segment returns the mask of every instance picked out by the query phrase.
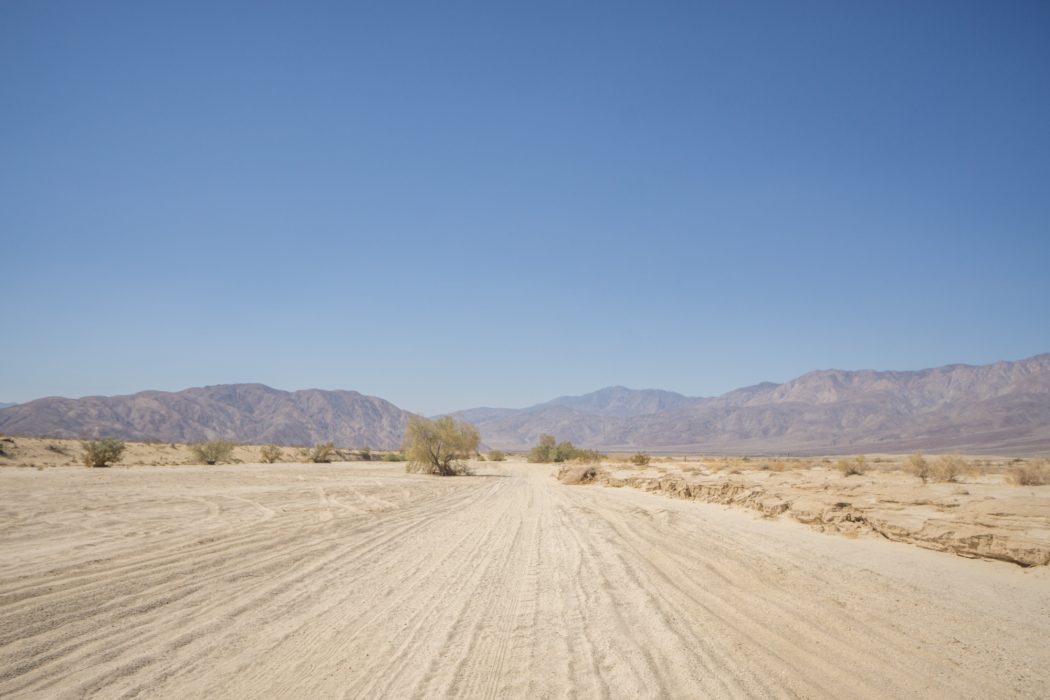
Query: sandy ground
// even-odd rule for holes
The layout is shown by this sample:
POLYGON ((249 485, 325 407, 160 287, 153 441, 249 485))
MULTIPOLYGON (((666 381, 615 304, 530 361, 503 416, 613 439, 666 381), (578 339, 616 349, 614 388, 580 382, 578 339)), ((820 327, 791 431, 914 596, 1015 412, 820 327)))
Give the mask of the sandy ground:
POLYGON ((0 469, 0 696, 7 697, 556 697, 1050 697, 1050 569, 963 558, 883 540, 827 536, 795 522, 763 520, 756 513, 623 488, 567 486, 551 478, 552 467, 509 462, 483 464, 477 477, 441 478, 404 474, 402 465, 366 463, 197 467, 0 469))

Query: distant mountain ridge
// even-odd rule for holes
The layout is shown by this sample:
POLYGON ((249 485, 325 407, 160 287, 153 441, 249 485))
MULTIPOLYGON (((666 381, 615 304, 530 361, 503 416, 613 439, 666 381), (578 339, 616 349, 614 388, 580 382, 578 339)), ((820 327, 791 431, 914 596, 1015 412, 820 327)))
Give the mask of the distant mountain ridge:
POLYGON ((534 444, 542 432, 583 446, 614 450, 643 449, 677 451, 774 452, 796 453, 929 450, 1018 453, 1050 453, 1050 353, 1022 360, 981 366, 955 365, 915 371, 825 370, 811 372, 783 384, 763 383, 711 398, 687 397, 669 392, 612 387, 578 397, 565 397, 522 409, 469 410, 455 414, 476 424, 489 445, 506 449, 522 449, 534 444))
MULTIPOLYGON (((1015 454, 1050 454, 1050 353, 1026 359, 980 366, 955 365, 915 371, 823 370, 808 373, 782 384, 761 383, 714 397, 692 397, 657 389, 635 390, 616 385, 580 396, 564 396, 526 408, 475 408, 452 414, 478 426, 485 446, 515 450, 531 447, 543 432, 581 446, 612 450, 749 453, 834 453, 932 451, 1015 454)), ((128 396, 40 399, 0 409, 0 433, 84 437, 110 435, 127 439, 191 442, 222 437, 252 443, 309 444, 330 440, 342 447, 398 448, 410 413, 382 399, 350 391, 281 391, 257 383, 202 387, 176 392, 147 391, 128 396)))
POLYGON ((409 413, 382 399, 350 391, 305 390, 290 392, 274 389, 261 384, 235 384, 193 388, 177 392, 146 391, 127 396, 68 398, 44 398, 0 410, 0 433, 78 437, 112 436, 132 440, 156 439, 168 442, 192 442, 223 438, 249 443, 272 443, 290 445, 307 445, 333 440, 338 446, 392 449, 400 445, 409 413))

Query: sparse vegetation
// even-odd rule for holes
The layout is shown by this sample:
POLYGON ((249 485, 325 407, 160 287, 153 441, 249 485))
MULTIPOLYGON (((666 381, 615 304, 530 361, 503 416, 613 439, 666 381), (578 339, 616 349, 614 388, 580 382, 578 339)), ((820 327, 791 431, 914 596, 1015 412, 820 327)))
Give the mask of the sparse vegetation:
POLYGON ((389 452, 382 455, 382 461, 389 462, 403 462, 406 460, 405 455, 401 452, 389 452))
POLYGON ((576 456, 576 460, 585 464, 595 464, 599 463, 606 458, 604 454, 596 450, 582 449, 578 449, 576 456))
POLYGON ((329 463, 336 452, 334 442, 330 442, 319 443, 310 450, 308 450, 306 458, 309 462, 316 463, 329 463))
POLYGON ((480 435, 474 426, 464 421, 458 421, 447 415, 431 421, 421 417, 410 417, 406 432, 403 450, 409 460, 406 471, 446 476, 469 473, 465 461, 475 453, 480 442, 480 435))
POLYGON ((124 441, 113 438, 102 438, 102 439, 90 441, 83 443, 82 460, 86 467, 95 468, 106 467, 120 459, 126 448, 124 441))
POLYGON ((546 434, 541 434, 538 444, 532 448, 528 456, 527 461, 531 463, 549 463, 555 461, 557 443, 553 436, 546 434))
POLYGON ((229 462, 232 457, 233 451, 236 446, 235 442, 224 440, 215 440, 191 445, 191 451, 194 459, 204 464, 213 465, 222 462, 229 462))
POLYGON ((1007 474, 1007 478, 1011 483, 1022 486, 1037 486, 1050 484, 1050 461, 1043 461, 1038 463, 1026 464, 1012 468, 1007 474))
POLYGON ((371 450, 368 446, 358 450, 357 455, 361 461, 373 461, 373 455, 371 450))
POLYGON ((864 455, 859 455, 852 460, 840 459, 835 465, 843 475, 847 477, 854 475, 863 475, 868 470, 867 460, 864 455))
POLYGON ((905 464, 905 470, 909 473, 921 479, 924 485, 930 477, 930 464, 919 451, 909 456, 905 464))
POLYGON ((929 477, 936 481, 945 482, 954 482, 960 474, 964 472, 969 468, 969 464, 961 456, 952 454, 942 456, 937 459, 931 464, 929 477))
POLYGON ((647 466, 650 462, 650 455, 642 452, 638 452, 630 457, 630 462, 637 466, 647 466))
POLYGON ((277 445, 268 445, 261 448, 260 453, 260 458, 263 463, 272 463, 279 461, 282 455, 282 451, 277 445))
POLYGON ((507 458, 504 452, 500 450, 491 450, 488 454, 488 460, 496 462, 503 461, 507 458))
POLYGON ((527 458, 530 463, 559 463, 571 461, 577 461, 585 463, 595 463, 600 461, 605 457, 600 452, 576 447, 571 441, 556 442, 553 436, 546 434, 542 434, 537 445, 532 448, 527 458))

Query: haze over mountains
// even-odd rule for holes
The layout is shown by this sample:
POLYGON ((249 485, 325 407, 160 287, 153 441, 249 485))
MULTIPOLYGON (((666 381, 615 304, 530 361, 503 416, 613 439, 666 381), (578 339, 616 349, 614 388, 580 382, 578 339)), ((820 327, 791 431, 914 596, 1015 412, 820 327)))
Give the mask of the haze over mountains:
MULTIPOLYGON (((523 409, 475 408, 453 414, 478 426, 486 445, 512 450, 530 447, 543 432, 581 446, 615 450, 812 453, 895 452, 916 450, 1032 454, 1050 452, 1050 353, 1022 360, 981 366, 955 365, 917 371, 896 372, 825 370, 812 372, 782 384, 762 383, 710 398, 690 397, 668 391, 610 387, 582 396, 565 396, 523 409)), ((187 442, 223 437, 251 443, 310 444, 331 439, 341 446, 397 448, 410 413, 384 400, 350 391, 281 391, 257 384, 211 386, 176 392, 148 391, 129 396, 42 399, 0 409, 0 432, 67 437, 110 435, 124 438, 187 442)))

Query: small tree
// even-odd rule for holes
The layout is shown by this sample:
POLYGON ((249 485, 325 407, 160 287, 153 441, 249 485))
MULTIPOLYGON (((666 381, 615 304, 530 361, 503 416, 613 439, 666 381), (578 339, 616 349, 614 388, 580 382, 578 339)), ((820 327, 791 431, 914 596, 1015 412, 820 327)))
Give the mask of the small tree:
POLYGON ((82 460, 86 467, 94 468, 107 467, 111 463, 119 460, 125 450, 125 443, 115 438, 103 438, 98 440, 89 441, 82 444, 83 451, 82 460))
POLYGON ((266 463, 273 463, 278 461, 282 455, 282 451, 277 445, 268 445, 261 448, 260 455, 262 461, 266 463))
POLYGON ((333 442, 326 442, 324 443, 319 443, 308 453, 307 458, 310 462, 317 463, 329 463, 336 451, 333 442))
POLYGON ((554 462, 559 463, 575 459, 578 457, 579 451, 573 444, 571 441, 565 441, 556 445, 554 455, 554 462))
POLYGON ((541 434, 538 444, 532 448, 528 456, 528 462, 537 463, 549 463, 555 461, 556 449, 557 447, 555 438, 548 434, 541 434))
POLYGON ((215 440, 191 445, 191 450, 195 459, 207 465, 212 465, 222 462, 227 462, 231 460, 233 451, 236 444, 230 441, 224 440, 215 440))
POLYGON ((463 421, 458 421, 449 416, 444 416, 432 421, 418 416, 410 417, 406 431, 403 450, 409 462, 406 471, 445 476, 468 473, 464 461, 475 453, 480 442, 480 436, 475 426, 463 421))

